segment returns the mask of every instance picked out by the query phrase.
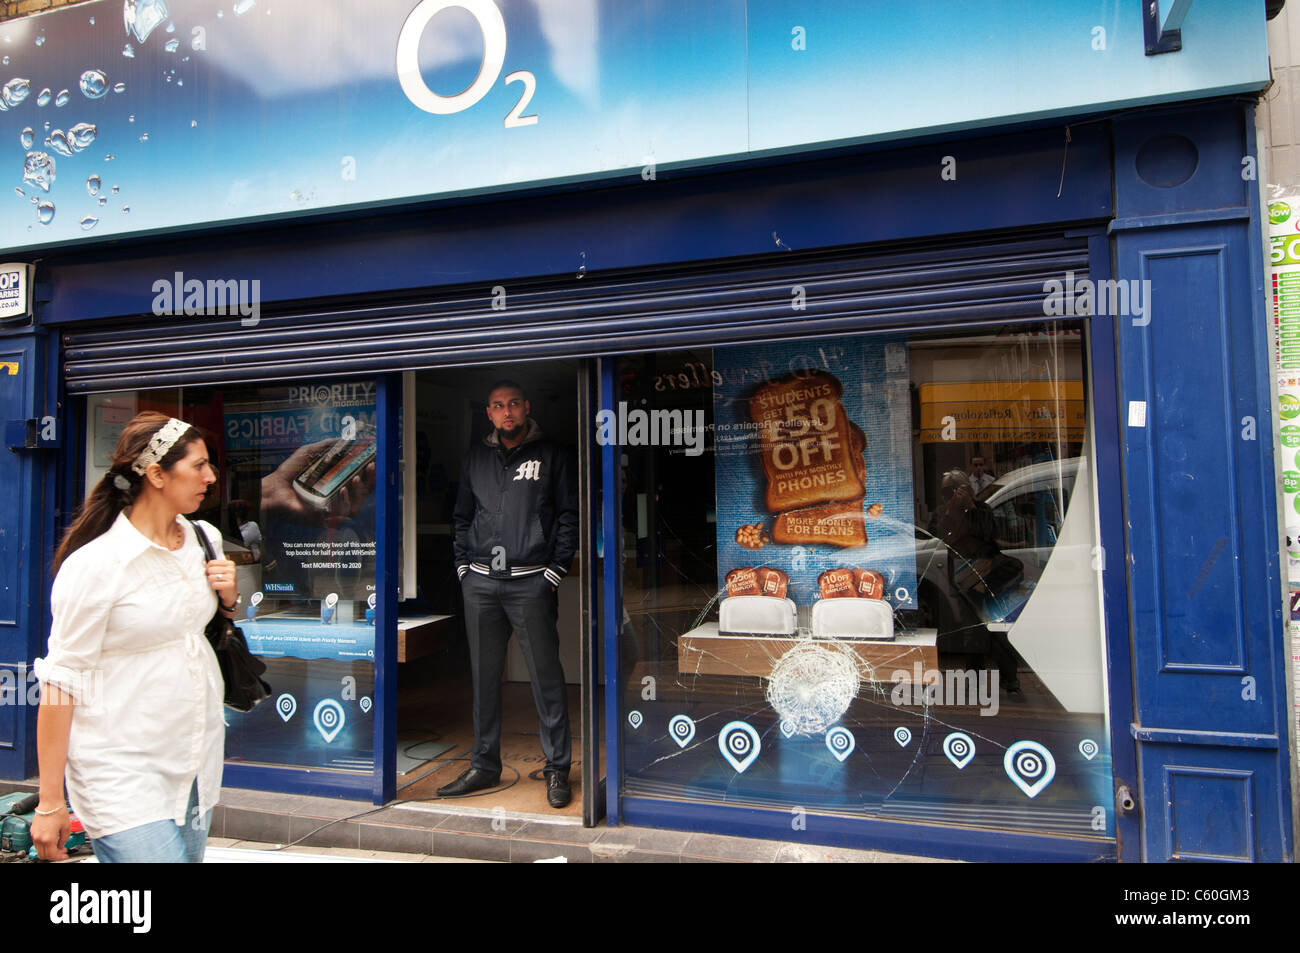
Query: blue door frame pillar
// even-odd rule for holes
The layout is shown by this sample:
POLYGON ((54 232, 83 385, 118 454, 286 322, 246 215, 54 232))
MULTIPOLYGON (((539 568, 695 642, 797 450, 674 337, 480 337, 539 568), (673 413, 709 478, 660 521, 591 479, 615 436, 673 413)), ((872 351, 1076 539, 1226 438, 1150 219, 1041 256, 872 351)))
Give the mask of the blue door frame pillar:
MULTIPOLYGON (((36 774, 35 724, 38 698, 31 672, 31 660, 44 652, 47 611, 46 567, 53 550, 55 507, 55 450, 6 448, 0 449, 0 484, 9 490, 0 496, 0 778, 28 778, 36 774)), ((53 387, 57 387, 57 371, 50 363, 52 357, 46 332, 34 331, 0 337, 0 407, 5 425, 34 419, 38 430, 48 430, 51 423, 60 434, 64 429, 53 387)), ((6 445, 16 441, 16 435, 6 426, 6 445)))
POLYGON ((1287 662, 1280 573, 1270 380, 1257 184, 1249 174, 1254 147, 1252 107, 1233 104, 1209 110, 1173 110, 1115 121, 1115 217, 1110 226, 1118 278, 1129 295, 1129 312, 1117 315, 1120 411, 1124 425, 1124 462, 1135 716, 1130 730, 1138 745, 1138 799, 1144 860, 1290 860, 1293 855, 1285 666, 1287 662))

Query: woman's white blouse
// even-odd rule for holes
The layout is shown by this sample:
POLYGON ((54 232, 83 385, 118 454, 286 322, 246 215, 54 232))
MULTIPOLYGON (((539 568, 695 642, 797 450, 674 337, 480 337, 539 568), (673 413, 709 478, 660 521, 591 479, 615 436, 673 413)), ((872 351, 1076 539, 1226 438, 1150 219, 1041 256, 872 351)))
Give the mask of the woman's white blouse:
MULTIPOLYGON (((192 783, 197 779, 200 813, 213 809, 219 799, 224 750, 223 685, 217 661, 203 633, 217 606, 217 597, 206 581, 203 553, 187 519, 177 517, 185 532, 185 544, 175 552, 155 544, 138 531, 123 512, 108 531, 69 555, 61 566, 51 590, 53 621, 46 658, 34 661, 39 681, 56 685, 75 697, 66 771, 68 799, 92 839, 168 818, 183 825, 192 783)), ((219 556, 223 554, 220 534, 209 523, 198 521, 219 556)))

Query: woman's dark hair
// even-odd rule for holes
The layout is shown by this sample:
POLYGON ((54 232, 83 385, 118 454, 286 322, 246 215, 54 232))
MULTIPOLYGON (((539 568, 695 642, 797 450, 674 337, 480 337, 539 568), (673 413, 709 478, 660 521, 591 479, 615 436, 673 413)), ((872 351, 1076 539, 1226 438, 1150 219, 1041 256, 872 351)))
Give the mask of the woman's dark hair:
MULTIPOLYGON (((52 572, 56 574, 66 557, 109 529, 121 511, 135 501, 143 487, 143 477, 133 471, 132 465, 148 445, 150 440, 170 419, 166 414, 152 411, 139 413, 127 423, 117 444, 109 470, 93 488, 63 537, 53 559, 52 572)), ((197 429, 189 426, 158 463, 167 471, 187 455, 189 445, 204 438, 197 429)))

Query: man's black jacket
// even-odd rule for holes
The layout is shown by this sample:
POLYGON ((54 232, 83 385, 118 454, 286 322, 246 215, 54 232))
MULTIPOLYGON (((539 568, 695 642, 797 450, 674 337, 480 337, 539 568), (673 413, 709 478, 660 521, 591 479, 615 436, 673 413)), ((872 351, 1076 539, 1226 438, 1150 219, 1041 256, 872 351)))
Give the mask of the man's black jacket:
POLYGON ((461 579, 473 564, 476 571, 503 578, 543 570, 552 584, 556 586, 569 569, 577 549, 579 516, 576 466, 569 451, 544 436, 537 424, 529 417, 523 442, 511 451, 502 446, 495 431, 469 449, 464 459, 454 515, 454 563, 461 579))

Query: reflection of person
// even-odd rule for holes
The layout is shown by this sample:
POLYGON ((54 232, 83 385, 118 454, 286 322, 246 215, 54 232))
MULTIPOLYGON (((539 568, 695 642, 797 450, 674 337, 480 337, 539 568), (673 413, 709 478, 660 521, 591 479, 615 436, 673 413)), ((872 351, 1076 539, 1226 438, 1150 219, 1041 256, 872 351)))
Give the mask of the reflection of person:
POLYGON ((63 794, 65 771, 68 798, 87 831, 98 862, 201 862, 212 809, 220 795, 225 729, 222 715, 223 681, 203 629, 217 608, 232 617, 238 604, 234 564, 222 556, 206 564, 193 525, 207 533, 215 552, 221 554, 221 533, 207 523, 192 524, 180 515, 196 511, 215 478, 201 434, 181 421, 150 411, 136 416, 122 431, 108 474, 97 484, 57 550, 51 599, 53 619, 47 655, 35 665, 44 690, 36 727, 41 795, 31 836, 42 859, 63 859, 70 821, 63 794))
POLYGON ((256 522, 252 521, 248 502, 244 500, 233 500, 230 504, 230 510, 238 532, 244 545, 249 551, 254 562, 261 562, 262 536, 260 528, 256 522))
MULTIPOLYGON (((1018 578, 1023 567, 1018 561, 1001 553, 997 543, 993 512, 986 504, 974 498, 970 476, 960 470, 952 470, 944 475, 940 493, 941 502, 935 535, 949 547, 948 569, 950 580, 967 602, 984 616, 986 607, 1018 578)), ((1004 632, 989 632, 989 652, 998 668, 1002 687, 1013 697, 1019 697, 1018 660, 1004 632)))
POLYGON ((575 468, 567 451, 545 436, 529 415, 531 407, 521 387, 511 381, 500 381, 490 390, 486 412, 495 429, 482 442, 471 447, 464 459, 454 515, 454 563, 462 584, 473 675, 475 741, 469 770, 437 792, 441 796, 457 796, 497 785, 500 776, 501 686, 508 639, 513 629, 529 668, 546 766, 548 804, 559 809, 570 801, 571 741, 564 676, 559 657, 556 589, 569 568, 578 544, 578 503, 575 468))
POLYGON ((971 470, 968 481, 972 491, 976 496, 994 482, 996 478, 991 472, 986 472, 986 465, 984 456, 974 456, 971 460, 971 470))

